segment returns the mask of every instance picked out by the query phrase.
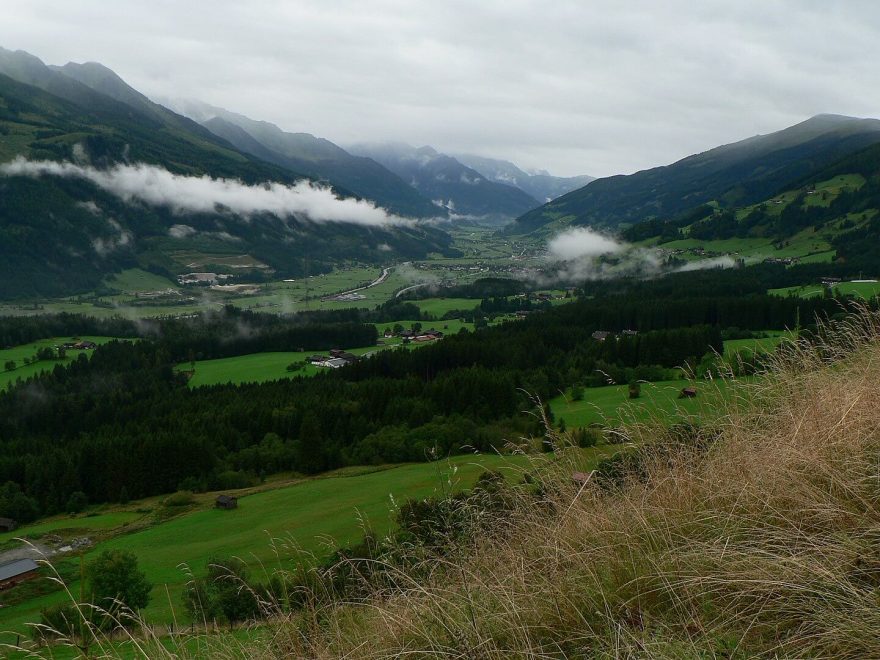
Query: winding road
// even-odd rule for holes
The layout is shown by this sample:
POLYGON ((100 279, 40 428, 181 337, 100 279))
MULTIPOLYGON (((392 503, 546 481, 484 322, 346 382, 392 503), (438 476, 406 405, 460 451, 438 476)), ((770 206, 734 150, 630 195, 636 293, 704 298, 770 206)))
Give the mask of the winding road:
POLYGON ((393 269, 393 267, 387 267, 382 270, 381 275, 375 280, 368 284, 321 298, 321 301, 326 301, 333 300, 346 295, 354 293, 374 287, 384 282, 388 277, 393 269))

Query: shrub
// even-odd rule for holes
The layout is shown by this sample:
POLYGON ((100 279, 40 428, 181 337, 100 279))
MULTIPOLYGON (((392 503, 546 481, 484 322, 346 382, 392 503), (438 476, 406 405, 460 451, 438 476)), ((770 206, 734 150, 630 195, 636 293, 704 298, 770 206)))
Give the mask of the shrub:
POLYGON ((187 490, 180 490, 169 496, 162 503, 167 507, 180 507, 187 506, 193 503, 195 500, 192 492, 187 490))

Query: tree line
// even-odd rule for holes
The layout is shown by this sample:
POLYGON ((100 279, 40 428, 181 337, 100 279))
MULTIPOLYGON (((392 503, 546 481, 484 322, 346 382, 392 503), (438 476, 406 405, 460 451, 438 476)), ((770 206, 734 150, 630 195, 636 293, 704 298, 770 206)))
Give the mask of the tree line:
MULTIPOLYGON (((183 353, 210 355, 227 349, 218 337, 239 326, 263 330, 279 327, 286 342, 289 330, 285 321, 234 311, 191 329, 184 320, 164 324, 158 336, 137 341, 114 341, 97 348, 89 361, 84 355, 0 393, 0 483, 9 485, 0 499, 0 514, 22 518, 65 510, 73 493, 82 493, 89 503, 119 501, 183 489, 196 490, 242 487, 263 475, 281 471, 312 473, 348 465, 421 460, 460 451, 465 445, 484 451, 503 448, 507 440, 542 433, 535 418, 522 413, 533 406, 526 392, 545 400, 574 385, 601 385, 611 372, 621 378, 667 376, 669 367, 698 363, 706 352, 720 351, 723 329, 735 327, 742 331, 790 327, 842 311, 840 301, 787 299, 762 295, 678 298, 658 298, 659 285, 635 283, 627 290, 558 306, 520 321, 453 335, 417 350, 388 350, 338 371, 268 383, 188 389, 185 377, 173 369, 183 353), (621 335, 598 342, 591 334, 598 329, 621 335)), ((236 339, 230 345, 253 348, 265 339, 236 339)), ((316 329, 307 323, 303 332, 316 329)))

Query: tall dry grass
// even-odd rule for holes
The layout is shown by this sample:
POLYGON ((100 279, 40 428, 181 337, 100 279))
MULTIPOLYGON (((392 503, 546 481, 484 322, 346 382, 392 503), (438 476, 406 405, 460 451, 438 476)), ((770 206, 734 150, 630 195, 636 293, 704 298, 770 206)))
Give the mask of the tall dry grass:
POLYGON ((821 347, 802 342, 789 343, 757 382, 738 387, 710 428, 673 441, 653 425, 632 426, 628 439, 639 447, 639 468, 616 487, 574 483, 564 457, 545 478, 543 502, 525 496, 513 514, 505 514, 504 532, 490 534, 455 555, 433 560, 428 577, 410 581, 402 570, 391 588, 379 589, 366 603, 326 604, 273 623, 268 634, 250 648, 254 657, 362 658, 420 657, 471 658, 643 657, 647 658, 778 657, 880 658, 880 316, 865 311, 841 325, 824 328, 821 347))

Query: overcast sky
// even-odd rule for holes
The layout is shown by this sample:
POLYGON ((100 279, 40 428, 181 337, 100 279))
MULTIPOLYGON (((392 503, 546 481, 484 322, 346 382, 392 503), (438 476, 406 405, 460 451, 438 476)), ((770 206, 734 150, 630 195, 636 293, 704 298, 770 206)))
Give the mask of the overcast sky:
POLYGON ((544 168, 561 175, 626 173, 669 162, 723 143, 773 131, 822 112, 877 117, 880 113, 880 4, 874 0, 744 0, 656 1, 402 0, 398 2, 365 0, 161 0, 116 2, 105 0, 6 0, 0 25, 0 46, 28 51, 50 64, 99 60, 149 96, 195 98, 280 125, 285 130, 310 132, 342 144, 360 141, 399 140, 440 149, 509 159, 526 168, 544 168))

